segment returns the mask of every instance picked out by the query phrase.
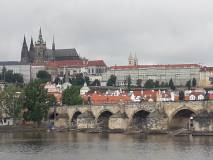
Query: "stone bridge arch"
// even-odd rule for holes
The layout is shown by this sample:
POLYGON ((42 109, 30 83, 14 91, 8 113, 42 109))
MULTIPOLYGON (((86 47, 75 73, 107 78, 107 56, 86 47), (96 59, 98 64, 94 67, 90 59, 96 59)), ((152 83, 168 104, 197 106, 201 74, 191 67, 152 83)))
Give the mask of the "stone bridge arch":
POLYGON ((109 129, 109 120, 110 116, 112 116, 114 114, 113 111, 112 111, 108 109, 104 109, 100 111, 96 117, 96 122, 97 128, 102 129, 109 129))
POLYGON ((136 130, 146 130, 147 128, 147 117, 149 116, 150 112, 149 110, 142 109, 138 109, 134 111, 129 117, 129 127, 136 130))
POLYGON ((77 120, 78 116, 82 114, 82 112, 78 110, 77 110, 73 112, 72 117, 70 117, 70 122, 71 128, 76 129, 77 127, 77 120))
POLYGON ((195 117, 199 111, 199 110, 194 109, 193 107, 183 106, 179 108, 178 108, 170 115, 169 120, 169 129, 173 129, 188 128, 190 124, 190 119, 191 117, 195 117))

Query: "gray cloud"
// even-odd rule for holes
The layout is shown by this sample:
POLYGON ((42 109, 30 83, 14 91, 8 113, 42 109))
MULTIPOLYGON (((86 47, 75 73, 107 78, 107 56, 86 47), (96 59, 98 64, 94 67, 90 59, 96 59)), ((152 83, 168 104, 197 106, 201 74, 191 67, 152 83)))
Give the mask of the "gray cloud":
POLYGON ((38 34, 38 30, 41 25, 43 34, 50 48, 53 34, 55 35, 56 47, 61 48, 75 47, 81 55, 93 59, 104 59, 108 65, 121 64, 126 64, 128 56, 130 52, 137 54, 140 63, 148 64, 153 63, 201 63, 209 65, 213 65, 211 58, 213 53, 213 2, 210 0, 106 0, 35 0, 0 0, 0 4, 1 8, 0 13, 1 26, 0 33, 0 50, 1 60, 20 60, 20 55, 23 36, 25 33, 29 41, 32 35, 36 41, 38 34))

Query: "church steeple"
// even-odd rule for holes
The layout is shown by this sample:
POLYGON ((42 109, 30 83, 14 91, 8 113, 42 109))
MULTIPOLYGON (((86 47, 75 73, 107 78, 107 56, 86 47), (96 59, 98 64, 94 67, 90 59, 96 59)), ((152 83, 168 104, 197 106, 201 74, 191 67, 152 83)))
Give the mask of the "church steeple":
POLYGON ((24 63, 28 63, 29 62, 29 58, 28 47, 26 41, 25 34, 24 37, 21 53, 21 62, 24 63))
POLYGON ((31 37, 30 50, 31 51, 35 50, 34 49, 34 47, 33 38, 31 37))
POLYGON ((54 52, 55 50, 55 43, 54 36, 53 36, 52 49, 54 52))
POLYGON ((40 44, 44 43, 43 37, 42 34, 41 27, 39 31, 38 43, 40 44))
POLYGON ((134 65, 137 66, 138 64, 138 59, 136 54, 135 52, 134 61, 134 65))
POLYGON ((128 60, 128 65, 130 66, 134 65, 134 59, 131 53, 130 54, 128 60))
POLYGON ((29 58, 31 63, 33 63, 34 59, 35 50, 32 36, 31 39, 31 40, 29 52, 29 58))

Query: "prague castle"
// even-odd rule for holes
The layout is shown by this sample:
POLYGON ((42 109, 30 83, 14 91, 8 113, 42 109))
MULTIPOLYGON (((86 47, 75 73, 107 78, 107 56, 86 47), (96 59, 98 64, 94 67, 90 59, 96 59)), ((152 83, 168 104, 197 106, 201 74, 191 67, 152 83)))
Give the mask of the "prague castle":
POLYGON ((28 47, 25 36, 24 35, 23 47, 22 45, 21 56, 21 63, 24 64, 43 64, 48 61, 52 61, 71 60, 79 60, 81 59, 78 54, 75 48, 69 49, 56 49, 54 40, 54 36, 53 38, 52 47, 51 49, 47 48, 46 43, 43 39, 42 33, 40 28, 38 39, 34 44, 33 39, 32 37, 29 49, 28 48, 28 47))

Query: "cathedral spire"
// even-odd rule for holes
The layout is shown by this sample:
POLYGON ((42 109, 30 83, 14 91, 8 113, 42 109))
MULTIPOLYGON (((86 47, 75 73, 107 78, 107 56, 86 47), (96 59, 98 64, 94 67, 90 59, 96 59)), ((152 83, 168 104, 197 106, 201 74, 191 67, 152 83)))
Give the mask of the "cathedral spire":
POLYGON ((34 50, 34 47, 33 38, 31 37, 30 50, 30 51, 34 50))
POLYGON ((130 66, 134 65, 134 59, 131 52, 130 53, 128 60, 128 65, 130 66))
POLYGON ((41 27, 40 26, 39 34, 38 43, 42 44, 44 41, 42 35, 41 27))
POLYGON ((27 46, 26 39, 25 35, 24 34, 23 46, 27 46))
POLYGON ((136 54, 135 52, 134 61, 134 65, 137 66, 138 64, 138 59, 136 54))
POLYGON ((26 42, 26 38, 24 34, 24 38, 21 52, 21 62, 24 63, 28 63, 29 61, 28 47, 26 42))

